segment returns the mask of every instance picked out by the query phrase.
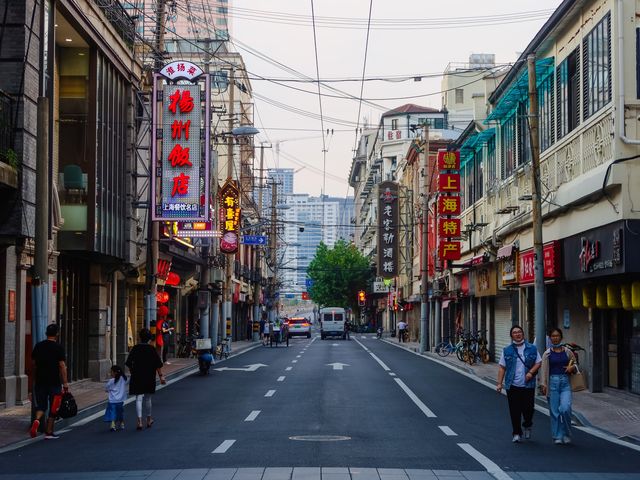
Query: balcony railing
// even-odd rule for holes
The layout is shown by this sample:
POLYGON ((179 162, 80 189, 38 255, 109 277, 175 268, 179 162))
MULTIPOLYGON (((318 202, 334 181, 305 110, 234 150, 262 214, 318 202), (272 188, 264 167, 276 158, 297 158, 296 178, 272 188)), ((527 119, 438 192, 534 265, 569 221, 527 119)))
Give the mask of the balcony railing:
POLYGON ((119 2, 115 2, 112 0, 93 0, 96 5, 101 9, 111 24, 115 29, 119 35, 125 42, 128 46, 133 46, 135 35, 135 22, 129 15, 126 10, 119 2))

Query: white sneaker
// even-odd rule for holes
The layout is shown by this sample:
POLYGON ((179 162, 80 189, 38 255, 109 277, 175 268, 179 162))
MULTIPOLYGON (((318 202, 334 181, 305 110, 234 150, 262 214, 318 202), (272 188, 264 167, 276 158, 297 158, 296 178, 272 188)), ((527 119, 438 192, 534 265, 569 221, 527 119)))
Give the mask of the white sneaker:
POLYGON ((553 443, 556 445, 560 445, 564 442, 560 439, 554 439, 553 443))
POLYGON ((564 436, 562 440, 562 443, 565 444, 570 444, 571 442, 571 438, 568 436, 564 436))
POLYGON ((524 437, 527 441, 528 440, 531 438, 531 429, 529 428, 525 428, 524 431, 524 437))
POLYGON ((520 443, 521 439, 521 436, 516 434, 517 435, 513 435, 512 442, 515 443, 520 443))

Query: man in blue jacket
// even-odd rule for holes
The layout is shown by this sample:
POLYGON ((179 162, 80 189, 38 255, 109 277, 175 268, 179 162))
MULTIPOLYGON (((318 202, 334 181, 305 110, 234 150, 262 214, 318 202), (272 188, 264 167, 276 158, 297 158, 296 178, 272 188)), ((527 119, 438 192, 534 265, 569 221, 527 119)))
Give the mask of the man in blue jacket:
POLYGON ((534 402, 537 372, 541 365, 541 356, 534 345, 525 341, 523 329, 518 325, 511 327, 510 334, 512 343, 504 349, 500 360, 496 390, 500 393, 504 387, 507 392, 508 402, 513 431, 512 443, 519 443, 522 438, 530 439, 531 435, 532 419, 534 411, 534 402))

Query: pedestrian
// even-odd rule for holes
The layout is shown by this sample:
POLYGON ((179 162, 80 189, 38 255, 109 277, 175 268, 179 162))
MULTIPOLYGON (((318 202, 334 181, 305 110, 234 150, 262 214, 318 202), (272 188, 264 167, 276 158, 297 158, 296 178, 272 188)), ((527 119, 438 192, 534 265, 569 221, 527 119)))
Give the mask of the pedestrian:
POLYGON ((105 390, 108 394, 108 403, 105 411, 104 422, 110 422, 110 430, 115 432, 117 428, 123 431, 125 427, 124 420, 124 402, 127 396, 126 386, 129 384, 129 379, 124 373, 121 367, 117 365, 113 365, 110 370, 111 378, 106 382, 105 390))
POLYGON ((496 390, 500 393, 504 387, 507 392, 508 403, 512 426, 512 443, 518 443, 523 439, 531 439, 531 433, 537 372, 541 364, 541 358, 535 346, 524 339, 524 331, 520 326, 516 325, 511 328, 510 333, 512 343, 503 349, 502 356, 500 360, 496 390))
POLYGON ((160 357, 155 349, 149 343, 152 338, 151 332, 144 327, 139 333, 140 343, 134 346, 130 352, 125 364, 129 368, 131 375, 129 389, 129 393, 136 396, 137 430, 142 430, 143 426, 142 419, 142 415, 143 399, 147 413, 146 425, 149 429, 154 422, 152 416, 152 395, 155 393, 156 385, 155 377, 157 372, 161 385, 166 383, 162 370, 163 364, 160 357))
POLYGON ((59 439, 59 435, 54 433, 54 425, 56 414, 61 402, 61 393, 69 391, 65 353, 64 349, 57 341, 60 327, 56 324, 50 324, 45 328, 46 339, 36 344, 31 354, 33 365, 33 373, 35 380, 33 391, 33 396, 35 407, 35 418, 30 429, 30 434, 32 438, 36 437, 41 422, 48 409, 48 415, 45 432, 45 440, 59 439))
POLYGON ((273 325, 270 321, 265 321, 264 327, 263 340, 263 345, 267 345, 270 341, 273 330, 273 325))
POLYGON ((399 342, 406 342, 407 340, 405 336, 407 327, 407 323, 402 320, 398 323, 398 330, 399 342))
POLYGON ((265 331, 264 333, 265 327, 265 321, 264 317, 261 317, 259 324, 260 330, 260 338, 263 343, 264 343, 264 337, 265 331))
POLYGON ((554 328, 550 332, 551 347, 544 352, 542 358, 540 385, 541 393, 547 397, 550 413, 552 438, 554 444, 571 444, 571 421, 572 393, 569 375, 576 372, 574 352, 562 343, 563 336, 562 329, 554 328))
POLYGON ((163 363, 168 365, 170 364, 167 360, 168 355, 170 350, 170 347, 174 344, 173 339, 173 334, 175 329, 173 316, 170 312, 166 317, 165 321, 161 323, 163 339, 163 344, 162 357, 163 363))
POLYGON ((350 323, 347 321, 345 321, 344 324, 344 334, 346 339, 349 340, 350 340, 350 323))
POLYGON ((164 334, 166 330, 168 333, 168 326, 164 316, 157 318, 156 325, 155 340, 156 350, 160 359, 165 358, 164 350, 165 352, 164 334))

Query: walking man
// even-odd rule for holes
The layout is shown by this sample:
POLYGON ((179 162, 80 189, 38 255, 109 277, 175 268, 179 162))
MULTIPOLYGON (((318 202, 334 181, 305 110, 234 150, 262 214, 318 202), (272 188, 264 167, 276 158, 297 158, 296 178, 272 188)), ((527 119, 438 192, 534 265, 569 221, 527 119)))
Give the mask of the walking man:
POLYGON ((405 336, 407 327, 407 323, 402 320, 398 323, 398 330, 399 342, 406 342, 406 339, 407 340, 405 336))
POLYGON ((535 346, 524 339, 524 333, 522 328, 517 325, 511 328, 510 335, 513 343, 504 348, 499 364, 498 376, 496 389, 499 394, 504 386, 507 392, 508 403, 512 426, 512 443, 519 443, 524 435, 524 439, 530 439, 531 435, 532 420, 534 411, 534 402, 537 372, 541 365, 542 359, 535 346))
POLYGON ((49 411, 45 433, 45 439, 52 440, 60 438, 54 432, 55 417, 59 406, 59 400, 54 403, 54 399, 60 399, 63 387, 65 392, 69 390, 64 348, 57 342, 60 327, 56 324, 49 324, 46 329, 46 339, 36 344, 32 352, 32 358, 35 382, 33 392, 36 414, 29 433, 32 438, 36 437, 40 424, 46 411, 49 411))

